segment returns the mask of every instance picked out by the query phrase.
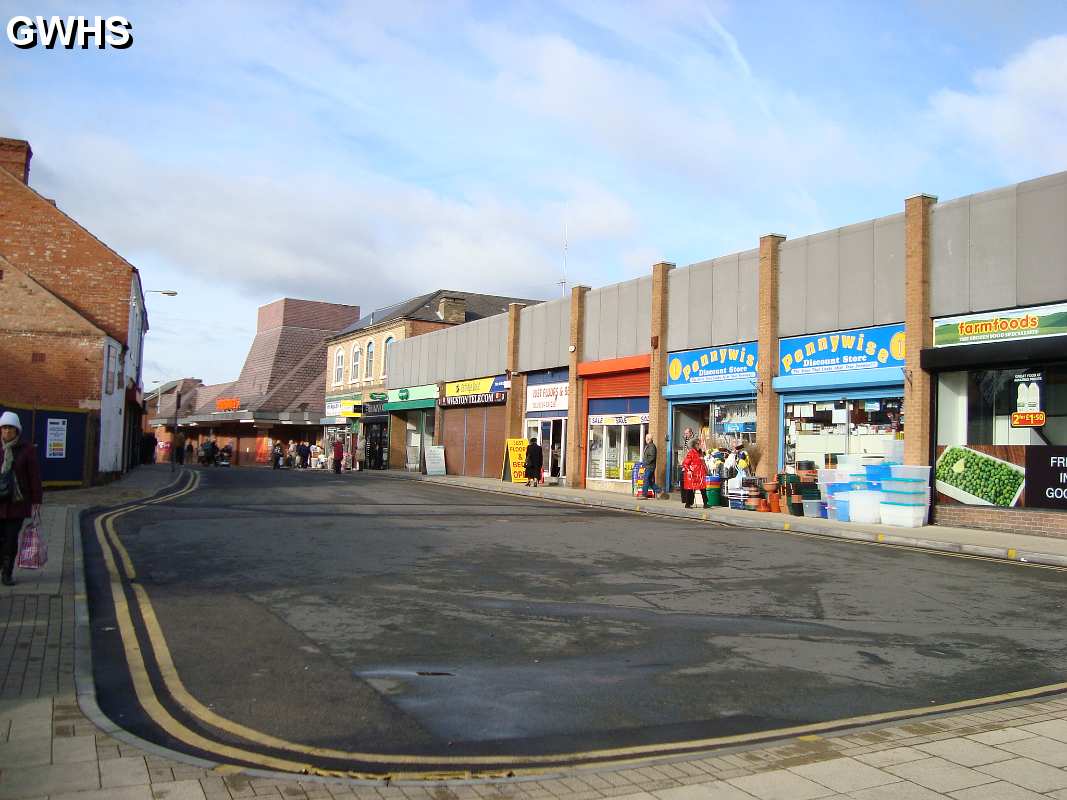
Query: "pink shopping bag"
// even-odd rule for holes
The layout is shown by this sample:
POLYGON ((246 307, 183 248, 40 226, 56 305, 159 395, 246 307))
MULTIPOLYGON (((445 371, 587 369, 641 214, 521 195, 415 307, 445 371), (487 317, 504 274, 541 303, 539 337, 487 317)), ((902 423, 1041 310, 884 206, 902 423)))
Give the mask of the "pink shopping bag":
POLYGON ((36 523, 30 523, 22 532, 16 566, 21 569, 39 569, 45 566, 48 556, 47 545, 40 536, 39 528, 36 523))

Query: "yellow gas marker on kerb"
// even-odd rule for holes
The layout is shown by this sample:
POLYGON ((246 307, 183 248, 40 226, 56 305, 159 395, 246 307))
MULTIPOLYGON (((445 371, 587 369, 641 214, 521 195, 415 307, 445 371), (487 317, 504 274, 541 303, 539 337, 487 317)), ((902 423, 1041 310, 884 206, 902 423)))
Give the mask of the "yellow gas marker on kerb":
MULTIPOLYGON (((196 718, 249 742, 289 752, 295 755, 386 764, 423 765, 457 763, 474 766, 510 767, 513 774, 534 774, 544 769, 517 769, 517 765, 557 764, 610 759, 616 764, 665 754, 789 737, 817 738, 815 732, 881 722, 1020 699, 1067 690, 1067 683, 935 706, 875 714, 754 733, 669 743, 537 756, 428 757, 403 754, 375 754, 311 747, 265 734, 219 716, 190 694, 180 679, 146 590, 138 584, 130 585, 147 633, 150 655, 154 655, 163 682, 171 696, 196 718)), ((174 719, 156 697, 123 588, 122 576, 113 552, 117 550, 128 579, 134 578, 132 562, 119 537, 113 522, 122 516, 145 507, 143 503, 101 515, 95 522, 97 536, 111 580, 110 585, 119 629, 137 699, 145 713, 166 733, 190 746, 220 756, 281 771, 341 777, 380 779, 382 774, 320 769, 307 763, 274 757, 207 739, 174 719)), ((187 495, 199 486, 200 476, 195 472, 188 488, 148 502, 156 504, 187 495)), ((404 777, 432 780, 447 775, 438 768, 427 772, 403 772, 404 777)), ((468 770, 456 777, 473 775, 468 770)), ((227 770, 225 764, 215 769, 227 770)))

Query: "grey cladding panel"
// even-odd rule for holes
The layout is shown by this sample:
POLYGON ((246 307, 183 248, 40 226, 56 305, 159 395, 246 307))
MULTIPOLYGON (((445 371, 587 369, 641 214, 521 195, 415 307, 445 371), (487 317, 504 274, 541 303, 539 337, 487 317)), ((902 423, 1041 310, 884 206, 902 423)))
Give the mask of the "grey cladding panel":
POLYGON ((970 234, 969 201, 965 199, 934 205, 931 211, 931 243, 930 247, 931 291, 931 314, 936 317, 969 312, 970 280, 968 253, 970 234))
POLYGON ((617 284, 606 289, 601 295, 600 321, 599 338, 599 359, 605 359, 618 357, 619 302, 619 288, 617 284))
POLYGON ((807 237, 805 303, 805 323, 804 332, 809 333, 839 329, 838 306, 840 275, 838 257, 838 233, 837 230, 807 237))
POLYGON ((487 364, 488 370, 486 374, 498 375, 504 373, 506 369, 508 328, 508 314, 498 314, 488 320, 489 359, 487 364))
MULTIPOLYGON (((636 328, 638 287, 636 282, 632 281, 619 284, 619 295, 616 356, 623 356, 634 355, 637 351, 638 336, 640 332, 636 328)), ((645 335, 647 338, 647 327, 645 335)))
POLYGON ((520 313, 519 330, 519 371, 537 368, 529 365, 539 363, 540 359, 534 357, 534 347, 535 339, 544 339, 538 335, 543 329, 543 322, 540 318, 539 305, 524 308, 520 313))
POLYGON ((637 280, 638 293, 637 316, 634 324, 637 339, 636 348, 633 355, 649 352, 650 346, 651 316, 652 288, 652 277, 648 276, 637 280))
POLYGON ((758 249, 740 254, 738 266, 739 274, 738 323, 738 340, 743 341, 755 341, 758 337, 759 306, 758 283, 759 276, 758 249))
POLYGON ((1013 186, 1011 189, 985 193, 970 197, 970 310, 974 312, 1007 307, 1016 305, 1016 194, 1013 186))
POLYGON ((737 256, 714 260, 711 272, 712 280, 711 291, 704 295, 704 308, 711 310, 710 336, 704 336, 703 346, 735 342, 738 330, 738 307, 740 292, 737 256))
POLYGON ((863 325, 878 325, 895 323, 905 320, 905 298, 904 283, 905 261, 905 222, 903 214, 874 221, 874 314, 870 321, 863 325))
POLYGON ((867 326, 874 317, 875 292, 874 285, 874 226, 870 222, 842 229, 839 238, 839 261, 841 273, 839 296, 839 324, 842 329, 847 329, 867 326))
POLYGON ((672 270, 668 277, 668 289, 669 293, 667 347, 669 351, 686 349, 690 347, 688 335, 689 313, 690 275, 697 265, 672 270))
POLYGON ((583 350, 580 360, 585 361, 599 360, 600 356, 600 342, 601 290, 591 290, 585 294, 585 305, 583 325, 583 350))
POLYGON ((552 368, 567 365, 569 361, 568 344, 570 320, 570 302, 568 297, 544 305, 546 309, 546 356, 543 367, 552 368))
POLYGON ((786 241, 781 244, 779 250, 779 336, 783 337, 799 335, 805 332, 806 279, 806 243, 802 240, 795 242, 786 241))
POLYGON ((1017 235, 1018 301, 1020 305, 1035 305, 1067 300, 1067 172, 1019 184, 1017 192, 1017 235))

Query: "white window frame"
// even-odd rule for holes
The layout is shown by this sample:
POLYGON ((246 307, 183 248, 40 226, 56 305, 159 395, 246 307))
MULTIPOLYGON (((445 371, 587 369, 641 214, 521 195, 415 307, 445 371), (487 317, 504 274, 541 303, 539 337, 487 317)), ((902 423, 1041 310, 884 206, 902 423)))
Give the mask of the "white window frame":
POLYGON ((374 341, 372 340, 367 342, 364 373, 364 380, 372 380, 374 376, 373 372, 374 368, 374 341))
POLYGON ((384 380, 386 377, 387 362, 390 346, 396 341, 394 336, 389 336, 384 340, 382 353, 381 372, 381 376, 384 380))
POLYGON ((344 374, 344 347, 340 347, 335 351, 334 360, 334 364, 333 385, 339 385, 343 384, 344 374))
POLYGON ((357 383, 360 378, 361 349, 358 343, 352 345, 350 373, 350 383, 357 383))

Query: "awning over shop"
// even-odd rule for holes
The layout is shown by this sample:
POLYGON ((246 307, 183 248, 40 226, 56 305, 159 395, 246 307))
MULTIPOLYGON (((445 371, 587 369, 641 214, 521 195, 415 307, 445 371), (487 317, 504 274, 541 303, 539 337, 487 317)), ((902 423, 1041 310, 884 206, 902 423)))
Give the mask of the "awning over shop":
POLYGON ((835 372, 812 374, 781 376, 773 379, 772 385, 776 392, 790 392, 814 389, 829 389, 855 387, 873 387, 898 385, 904 383, 903 367, 884 367, 882 368, 847 370, 835 372))
POLYGON ((732 397, 756 394, 756 384, 754 380, 748 379, 735 379, 675 385, 664 387, 662 391, 662 397, 672 400, 686 398, 715 398, 732 397))

